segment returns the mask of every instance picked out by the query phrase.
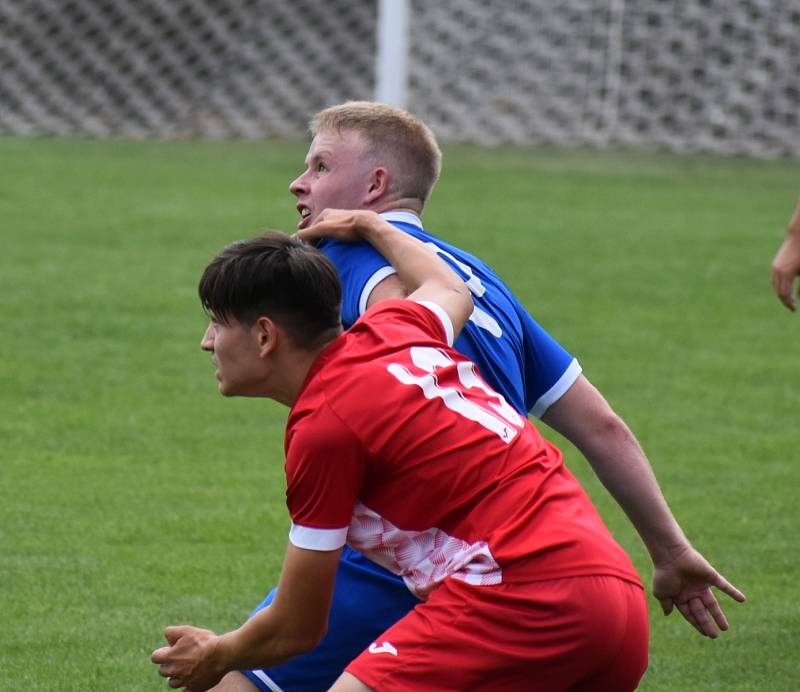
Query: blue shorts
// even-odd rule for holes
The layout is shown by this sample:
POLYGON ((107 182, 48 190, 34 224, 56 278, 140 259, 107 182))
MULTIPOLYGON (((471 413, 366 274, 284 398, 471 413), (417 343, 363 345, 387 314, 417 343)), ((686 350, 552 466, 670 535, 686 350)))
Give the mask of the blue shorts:
MULTIPOLYGON (((400 578, 378 566, 359 553, 345 546, 337 572, 327 634, 312 652, 295 658, 282 665, 265 670, 241 671, 261 690, 268 692, 319 692, 328 689, 341 674, 346 666, 374 641, 381 633, 422 602, 411 593, 400 578)), ((274 588, 253 612, 251 616, 271 603, 276 593, 274 588)))

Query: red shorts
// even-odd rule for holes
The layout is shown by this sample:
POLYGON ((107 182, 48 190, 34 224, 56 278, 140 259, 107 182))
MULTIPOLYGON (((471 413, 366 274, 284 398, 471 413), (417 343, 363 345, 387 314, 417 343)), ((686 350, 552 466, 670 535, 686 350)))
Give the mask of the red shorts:
POLYGON ((523 584, 504 584, 496 586, 474 586, 448 578, 430 597, 385 632, 345 670, 379 692, 399 690, 422 692, 433 690, 463 690, 545 692, 625 692, 634 690, 647 668, 649 625, 644 593, 640 586, 612 576, 586 576, 523 584))

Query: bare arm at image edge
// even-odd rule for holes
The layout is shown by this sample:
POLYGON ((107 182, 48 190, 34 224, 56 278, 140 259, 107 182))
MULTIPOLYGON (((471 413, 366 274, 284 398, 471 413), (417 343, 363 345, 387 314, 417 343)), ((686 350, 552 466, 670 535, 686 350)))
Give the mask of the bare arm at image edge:
MULTIPOLYGON (((800 200, 798 200, 797 205, 788 225, 786 236, 772 262, 771 274, 772 284, 778 297, 789 310, 796 311, 796 301, 793 291, 794 282, 800 275, 800 200)), ((800 285, 798 285, 798 295, 800 295, 800 285)))

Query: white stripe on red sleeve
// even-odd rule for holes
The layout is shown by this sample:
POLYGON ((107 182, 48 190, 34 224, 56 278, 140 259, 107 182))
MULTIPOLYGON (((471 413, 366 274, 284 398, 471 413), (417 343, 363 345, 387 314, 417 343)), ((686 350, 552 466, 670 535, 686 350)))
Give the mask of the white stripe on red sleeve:
POLYGON ((442 307, 435 303, 430 301, 413 301, 427 308, 437 316, 442 325, 446 335, 446 343, 450 346, 452 346, 454 341, 454 331, 452 323, 448 314, 442 307))
POLYGON ((322 529, 306 527, 292 523, 289 535, 289 539, 292 544, 299 548, 311 550, 325 551, 338 549, 345 544, 349 526, 337 529, 322 529))

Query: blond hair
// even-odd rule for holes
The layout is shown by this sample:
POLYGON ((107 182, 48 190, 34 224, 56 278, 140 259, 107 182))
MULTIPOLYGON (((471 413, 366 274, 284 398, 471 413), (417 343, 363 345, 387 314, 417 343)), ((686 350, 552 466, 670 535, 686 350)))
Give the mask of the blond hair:
POLYGON ((392 174, 390 192, 401 198, 418 199, 422 207, 426 203, 440 175, 442 155, 433 132, 418 118, 402 109, 382 103, 365 101, 350 101, 319 111, 308 126, 313 137, 320 132, 335 132, 354 131, 360 133, 366 144, 365 155, 373 159, 376 164, 386 165, 392 174))

